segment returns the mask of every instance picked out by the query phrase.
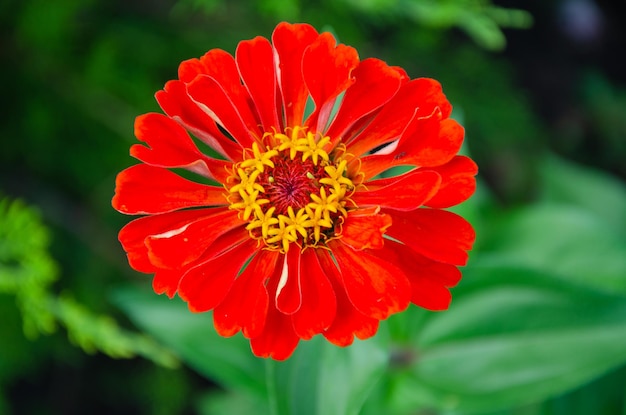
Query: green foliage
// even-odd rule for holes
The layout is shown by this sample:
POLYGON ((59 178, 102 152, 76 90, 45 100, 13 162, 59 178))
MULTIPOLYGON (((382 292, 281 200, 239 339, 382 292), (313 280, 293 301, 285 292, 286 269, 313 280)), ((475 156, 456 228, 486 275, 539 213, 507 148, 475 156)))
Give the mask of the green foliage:
POLYGON ((496 265, 482 266, 478 263, 466 271, 465 282, 456 292, 455 306, 447 312, 431 316, 423 325, 412 346, 419 357, 399 377, 393 391, 392 405, 408 412, 414 407, 461 410, 465 412, 486 411, 536 402, 575 387, 626 362, 626 300, 624 296, 610 295, 571 283, 567 283, 545 271, 540 272, 515 266, 496 265))
POLYGON ((129 332, 120 328, 111 317, 95 314, 68 297, 57 297, 51 291, 51 285, 57 278, 57 266, 48 253, 49 235, 36 211, 19 201, 13 201, 8 198, 0 198, 0 292, 14 295, 22 315, 24 332, 29 338, 34 338, 40 334, 52 334, 59 323, 67 330, 69 339, 88 353, 100 351, 114 358, 128 358, 140 355, 168 367, 176 366, 177 362, 170 352, 159 346, 147 336, 129 332))
POLYGON ((219 336, 212 327, 212 320, 203 314, 194 314, 189 312, 182 302, 175 300, 171 301, 162 296, 157 296, 147 290, 141 290, 134 287, 128 287, 114 292, 113 301, 126 312, 134 323, 176 352, 179 357, 201 374, 220 383, 230 389, 265 396, 267 392, 265 384, 264 367, 263 362, 252 355, 247 341, 241 337, 226 339, 219 336))
MULTIPOLYGON (((411 23, 438 30, 456 27, 462 30, 478 45, 485 49, 494 51, 501 50, 506 46, 506 39, 500 28, 526 29, 530 27, 533 21, 532 16, 526 10, 506 8, 494 5, 488 0, 344 0, 331 4, 337 11, 349 14, 356 11, 374 18, 389 20, 407 20, 411 23)), ((263 14, 272 16, 276 19, 292 20, 300 20, 302 15, 311 7, 307 3, 296 0, 261 0, 256 2, 250 2, 251 6, 255 5, 263 14)), ((192 10, 212 14, 223 5, 219 0, 181 0, 176 7, 178 11, 192 10)))
MULTIPOLYGON (((584 109, 587 115, 587 120, 597 132, 592 139, 599 142, 598 151, 588 155, 582 160, 590 161, 599 160, 614 167, 619 172, 626 175, 626 167, 623 161, 623 156, 626 152, 626 120, 623 115, 626 111, 626 88, 622 85, 614 83, 598 72, 591 72, 584 77, 579 92, 582 96, 584 101, 584 109)), ((570 153, 575 149, 572 145, 583 138, 584 131, 576 131, 575 140, 564 136, 560 145, 570 153)), ((584 125, 578 128, 583 129, 584 125)))
POLYGON ((180 357, 194 369, 226 388, 230 393, 220 395, 214 403, 212 394, 201 405, 209 414, 256 414, 271 413, 275 415, 297 414, 302 415, 343 415, 358 414, 368 394, 384 374, 388 361, 388 339, 383 330, 374 338, 367 341, 359 341, 347 348, 337 348, 318 338, 302 343, 291 358, 284 362, 264 361, 253 356, 250 350, 249 342, 240 335, 227 339, 220 337, 213 328, 210 314, 191 314, 182 302, 169 300, 131 286, 117 289, 114 298, 115 303, 127 313, 133 322, 177 352, 180 357))
POLYGON ((541 181, 538 187, 541 201, 545 203, 577 206, 602 219, 604 223, 612 228, 611 232, 619 234, 623 237, 626 233, 626 188, 623 182, 616 178, 591 168, 571 163, 553 156, 544 159, 539 168, 541 181))
POLYGON ((381 15, 397 19, 407 19, 413 23, 435 29, 449 29, 455 27, 464 31, 476 44, 488 50, 502 50, 506 45, 506 40, 501 28, 511 28, 526 29, 532 25, 532 16, 525 10, 505 8, 493 5, 490 0, 397 0, 393 1, 379 0, 369 0, 365 1, 353 0, 343 0, 353 8, 374 16, 381 15))
POLYGON ((18 305, 22 313, 25 334, 32 339, 40 333, 50 334, 55 330, 55 318, 50 309, 49 296, 46 288, 57 279, 57 266, 46 250, 49 243, 49 234, 40 221, 38 214, 18 201, 12 201, 7 198, 0 198, 0 292, 14 294, 18 305))

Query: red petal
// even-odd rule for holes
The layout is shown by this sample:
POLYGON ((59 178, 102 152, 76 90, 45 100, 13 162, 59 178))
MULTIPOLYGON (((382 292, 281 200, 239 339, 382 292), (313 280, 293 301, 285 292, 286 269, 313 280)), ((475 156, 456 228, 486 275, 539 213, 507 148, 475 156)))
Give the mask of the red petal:
POLYGON ((436 172, 442 176, 442 182, 437 194, 430 199, 425 205, 436 208, 445 208, 456 205, 468 199, 474 192, 476 188, 476 181, 475 176, 478 171, 477 165, 469 158, 465 156, 457 156, 446 164, 438 167, 428 169, 436 172))
POLYGON ((341 275, 329 253, 325 250, 318 250, 317 255, 321 266, 332 285, 336 300, 336 315, 330 327, 323 332, 324 337, 333 344, 340 346, 347 346, 352 344, 355 335, 361 339, 366 339, 374 335, 378 328, 379 320, 366 316, 355 308, 348 298, 346 294, 341 275))
POLYGON ((275 71, 273 51, 272 47, 268 40, 262 37, 257 37, 252 40, 240 42, 236 50, 236 62, 242 79, 250 94, 255 105, 261 121, 264 131, 280 130, 280 125, 276 103, 277 84, 275 71))
MULTIPOLYGON (((293 353, 300 339, 295 332, 292 323, 291 316, 282 313, 276 309, 273 301, 270 300, 264 329, 261 334, 255 337, 251 338, 250 342, 253 353, 259 357, 271 357, 276 360, 285 360, 293 353)), ((278 287, 282 270, 279 265, 271 277, 267 288, 270 298, 274 297, 278 287)))
POLYGON ((440 109, 436 109, 429 117, 415 117, 409 124, 398 141, 393 143, 372 155, 362 158, 360 168, 366 180, 396 165, 410 165, 422 167, 438 166, 449 162, 459 151, 463 142, 464 130, 456 121, 450 119, 440 120, 441 114, 440 109))
POLYGON ((175 168, 185 168, 198 174, 218 180, 225 180, 226 167, 232 165, 232 163, 207 157, 199 151, 183 127, 167 116, 155 113, 149 113, 137 117, 135 121, 135 136, 141 141, 145 142, 148 146, 136 144, 131 147, 130 155, 145 163, 156 167, 175 168))
MULTIPOLYGON (((172 269, 157 269, 153 279, 153 289, 158 294, 166 293, 171 299, 177 291, 181 279, 188 270, 196 266, 198 262, 192 262, 187 265, 172 269)), ((215 243, 211 246, 208 255, 205 253, 200 260, 205 261, 219 255, 225 251, 241 244, 249 238, 248 232, 242 228, 230 231, 224 235, 215 243)))
POLYGON ((181 298, 188 303, 189 309, 193 312, 203 312, 213 309, 223 300, 235 279, 248 259, 256 252, 256 241, 249 239, 247 241, 215 257, 192 268, 185 273, 178 287, 178 293, 181 298))
POLYGON ((329 245, 340 269, 347 294, 355 308, 367 316, 381 320, 392 314, 403 310, 408 306, 410 299, 410 285, 407 278, 401 270, 394 265, 370 254, 366 251, 359 251, 358 253, 338 240, 329 245))
POLYGON ((192 100, 187 93, 187 87, 183 82, 175 80, 166 83, 164 90, 158 91, 155 96, 159 104, 166 114, 178 122, 195 136, 217 152, 230 160, 240 160, 242 155, 242 147, 237 143, 228 138, 220 131, 215 122, 197 103, 192 100))
POLYGON ((416 169, 399 176, 391 178, 372 181, 365 184, 367 188, 372 190, 362 191, 358 191, 352 196, 352 200, 360 207, 373 205, 406 211, 416 209, 421 206, 433 196, 438 190, 441 180, 438 174, 431 171, 424 171, 416 169))
POLYGON ((162 213, 190 207, 211 206, 218 206, 227 204, 223 188, 200 184, 187 180, 168 170, 143 164, 139 164, 128 168, 118 174, 116 181, 116 193, 112 201, 113 207, 122 213, 129 214, 149 214, 162 213))
POLYGON ((179 211, 144 217, 131 221, 120 230, 119 235, 119 239, 123 248, 127 253, 130 266, 137 271, 148 273, 155 272, 155 267, 150 261, 148 255, 148 251, 145 241, 148 236, 162 233, 185 226, 209 216, 213 216, 217 210, 221 211, 222 208, 210 209, 202 209, 179 211))
MULTIPOLYGON (((230 53, 220 49, 212 49, 199 59, 191 59, 184 61, 179 65, 178 72, 179 79, 185 83, 190 83, 199 75, 207 75, 215 78, 221 84, 230 89, 236 90, 241 87, 239 76, 234 58, 230 53)), ((239 90, 239 93, 244 92, 239 90)))
POLYGON ((155 293, 160 294, 165 293, 169 298, 173 298, 178 288, 181 279, 186 270, 182 269, 169 270, 159 269, 155 274, 152 281, 152 286, 155 293))
POLYGON ((454 287, 461 280, 461 274, 458 268, 452 265, 436 262, 418 254, 406 246, 389 240, 384 249, 371 252, 382 258, 389 260, 402 269, 407 276, 411 284, 411 302, 421 307, 435 311, 444 310, 448 308, 451 300, 450 287, 454 287))
POLYGON ((421 209, 414 214, 407 215, 417 222, 422 229, 428 230, 435 232, 452 241, 456 242, 460 249, 471 250, 473 246, 476 237, 475 232, 471 224, 462 217, 452 212, 438 209, 421 209))
POLYGON ((311 26, 307 24, 291 24, 283 22, 276 27, 272 36, 272 41, 277 53, 281 89, 285 114, 285 126, 298 126, 302 124, 305 107, 308 95, 308 91, 302 75, 302 59, 304 51, 318 36, 318 32, 311 26))
POLYGON ((301 279, 302 289, 302 299, 300 308, 292 317, 293 326, 296 333, 301 339, 307 340, 311 338, 315 335, 322 332, 332 324, 336 314, 336 302, 334 290, 330 282, 324 272, 319 262, 315 249, 305 249, 301 255, 301 271, 303 278, 301 279))
POLYGON ((333 36, 327 32, 322 34, 308 47, 303 56, 303 76, 315 105, 315 109, 305 124, 317 131, 324 131, 337 96, 344 91, 354 83, 354 79, 351 74, 353 69, 359 64, 358 54, 354 48, 342 44, 335 46, 336 42, 333 36))
MULTIPOLYGON (((445 119, 440 121, 436 133, 431 135, 423 125, 416 125, 414 129, 406 131, 400 139, 399 145, 394 157, 398 163, 402 163, 403 157, 400 157, 404 151, 407 163, 423 167, 438 166, 448 162, 460 151, 464 136, 464 128, 454 120, 450 119, 445 119)), ((440 110, 436 109, 434 114, 438 114, 440 110)), ((432 118, 439 119, 438 115, 432 118)))
POLYGON ((412 290, 411 302, 423 308, 434 311, 439 311, 448 309, 452 299, 449 287, 453 287, 461 280, 461 273, 458 268, 451 265, 441 264, 434 262, 420 264, 417 260, 413 264, 416 269, 415 273, 411 274, 410 279, 412 290))
POLYGON ((176 269, 198 259, 209 247, 217 239, 232 229, 245 224, 242 220, 238 218, 237 212, 224 208, 217 211, 212 215, 170 230, 157 234, 153 234, 146 239, 145 243, 148 249, 151 262, 160 268, 176 269))
POLYGON ((197 103, 218 123, 244 148, 250 148, 254 140, 262 135, 259 129, 258 123, 250 108, 248 101, 238 95, 227 89, 214 78, 204 75, 195 78, 187 87, 190 96, 197 103))
POLYGON ((412 118, 427 116, 433 112, 434 108, 439 107, 442 113, 443 118, 447 118, 451 111, 451 106, 443 94, 441 86, 436 80, 425 78, 418 78, 403 84, 398 92, 381 110, 368 126, 348 143, 348 152, 358 157, 370 150, 399 138, 412 118))
POLYGON ((341 237, 341 241, 355 250, 360 250, 368 248, 380 249, 384 244, 383 235, 392 222, 390 216, 376 212, 369 212, 366 214, 360 214, 361 210, 354 210, 349 212, 342 226, 341 237))
POLYGON ((475 233, 471 225, 463 218, 451 212, 435 209, 418 209, 411 212, 386 211, 392 216, 392 225, 387 231, 387 235, 403 243, 419 253, 435 261, 457 265, 465 265, 468 257, 466 251, 471 249, 475 238, 475 233))
MULTIPOLYGON (((187 68, 188 63, 198 60, 191 60, 182 63, 179 68, 179 76, 182 81, 188 84, 193 83, 192 81, 204 77, 210 77, 222 88, 230 101, 234 104, 234 108, 245 125, 255 134, 259 133, 258 126, 258 122, 250 106, 252 101, 247 89, 242 84, 236 62, 232 55, 227 52, 220 49, 213 49, 205 54, 198 62, 194 62, 187 68)), ((237 141, 241 142, 246 140, 246 136, 241 134, 241 137, 234 137, 237 141)), ((207 92, 208 104, 212 98, 209 90, 207 92)), ((213 113, 217 113, 213 107, 207 104, 207 106, 213 113)), ((205 96, 200 90, 198 96, 205 96)), ((245 145, 245 147, 250 147, 250 145, 245 145)))
POLYGON ((246 338, 258 337, 264 329, 269 302, 269 298, 265 283, 274 272, 279 256, 278 252, 261 250, 254 257, 243 272, 236 280, 224 300, 215 309, 213 313, 214 326, 219 334, 223 336, 231 336, 241 330, 246 338))
POLYGON ((292 314, 299 310, 302 298, 301 283, 301 272, 300 261, 301 257, 299 249, 294 248, 288 251, 284 257, 284 261, 281 268, 280 279, 276 290, 275 305, 278 310, 284 314, 292 314))
POLYGON ((382 61, 377 59, 370 58, 361 61, 353 73, 355 81, 353 85, 347 89, 335 118, 326 134, 337 142, 357 120, 371 113, 389 101, 397 92, 401 85, 403 78, 399 72, 382 61))
POLYGON ((223 234, 213 242, 197 261, 204 261, 219 255, 235 246, 240 244, 250 239, 249 232, 242 226, 238 226, 223 234))

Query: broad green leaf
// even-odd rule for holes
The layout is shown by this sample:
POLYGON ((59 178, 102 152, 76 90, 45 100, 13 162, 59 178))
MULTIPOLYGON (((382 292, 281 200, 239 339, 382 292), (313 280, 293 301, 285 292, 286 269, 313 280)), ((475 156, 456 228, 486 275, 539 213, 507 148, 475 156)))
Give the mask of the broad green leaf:
POLYGON ((545 272, 518 267, 494 266, 474 267, 466 269, 465 280, 455 292, 455 301, 448 312, 435 314, 425 321, 422 330, 413 343, 416 360, 396 381, 392 402, 394 407, 415 408, 428 407, 469 412, 495 410, 539 401, 574 388, 626 363, 626 297, 611 294, 567 281, 545 272))
POLYGON ((198 401, 196 405, 197 410, 200 415, 261 415, 270 414, 267 399, 250 394, 229 392, 215 392, 213 391, 202 396, 198 401))
POLYGON ((284 362, 272 362, 276 384, 278 413, 294 415, 355 415, 359 413, 366 399, 385 371, 388 361, 388 335, 382 327, 376 337, 363 341, 356 340, 351 346, 340 348, 329 343, 319 336, 307 342, 302 343, 291 358, 284 362))
MULTIPOLYGON (((569 392, 541 402, 510 407, 495 411, 489 410, 485 411, 463 410, 416 411, 414 405, 409 404, 416 401, 416 394, 422 389, 419 385, 415 386, 415 380, 411 379, 402 383, 395 379, 395 391, 397 396, 401 394, 407 399, 395 399, 403 405, 400 409, 387 406, 370 411, 366 411, 363 415, 378 415, 382 413, 389 415, 435 414, 440 415, 591 415, 626 415, 623 411, 626 410, 624 403, 624 375, 622 370, 617 377, 611 375, 605 376, 601 379, 615 379, 620 390, 616 394, 613 388, 607 392, 602 387, 606 386, 606 382, 593 382, 589 385, 584 385, 573 392, 569 392)), ((457 406, 455 397, 450 397, 450 401, 444 402, 449 406, 457 406)))
POLYGON ((481 261, 497 264, 517 265, 547 271, 554 275, 584 284, 614 292, 626 293, 626 237, 593 213, 575 207, 540 205, 521 210, 505 217, 494 225, 495 232, 482 239, 481 261))
POLYGON ((266 393, 263 361, 252 354, 248 341, 239 335, 228 339, 221 337, 214 331, 211 314, 195 314, 190 312, 184 303, 177 299, 172 300, 132 286, 127 286, 114 291, 113 300, 129 317, 136 325, 156 338, 175 352, 189 366, 204 376, 232 390, 249 392, 264 397, 266 393))
MULTIPOLYGON (((266 397, 276 408, 269 413, 308 415, 357 414, 371 390, 381 377, 387 365, 387 349, 388 337, 383 329, 375 338, 365 341, 357 341, 348 348, 335 347, 319 337, 300 344, 291 358, 283 362, 259 359, 253 356, 247 340, 240 337, 225 339, 216 334, 209 315, 190 313, 182 302, 173 300, 131 287, 125 287, 114 291, 114 302, 123 309, 134 323, 174 350, 183 361, 203 375, 215 381, 235 393, 248 393, 247 402, 267 402, 266 397)), ((216 405, 225 409, 237 404, 225 395, 216 405)), ((264 413, 268 409, 265 403, 262 408, 258 407, 256 413, 264 413)))
POLYGON ((383 374, 387 366, 388 360, 388 351, 386 333, 381 329, 375 338, 364 341, 357 341, 347 348, 339 348, 324 342, 325 351, 321 366, 320 376, 318 380, 319 395, 318 402, 318 415, 344 415, 357 414, 361 408, 371 390, 383 374))
POLYGON ((626 187, 624 183, 607 174, 551 156, 544 159, 540 165, 541 180, 540 178, 541 200, 553 203, 565 203, 574 204, 595 213, 616 230, 626 234, 626 187))

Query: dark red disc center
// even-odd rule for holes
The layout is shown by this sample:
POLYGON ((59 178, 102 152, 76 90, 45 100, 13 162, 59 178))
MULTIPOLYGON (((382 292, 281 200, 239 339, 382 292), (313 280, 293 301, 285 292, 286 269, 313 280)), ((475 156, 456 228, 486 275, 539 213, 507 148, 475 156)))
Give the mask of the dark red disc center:
POLYGON ((275 167, 264 173, 260 179, 261 183, 265 190, 264 198, 268 198, 270 202, 267 206, 276 208, 275 215, 280 214, 287 215, 288 209, 290 205, 296 214, 300 208, 304 208, 307 204, 311 202, 310 194, 319 192, 318 181, 323 170, 321 167, 314 165, 310 159, 302 163, 299 159, 292 160, 290 159, 275 159, 273 159, 275 167))

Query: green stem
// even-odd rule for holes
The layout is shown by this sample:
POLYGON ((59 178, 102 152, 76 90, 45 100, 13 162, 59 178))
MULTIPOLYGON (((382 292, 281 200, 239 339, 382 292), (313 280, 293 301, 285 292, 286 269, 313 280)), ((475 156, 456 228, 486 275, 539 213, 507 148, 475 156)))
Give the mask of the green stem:
POLYGON ((275 366, 275 362, 271 358, 267 358, 265 363, 266 385, 268 397, 269 409, 269 413, 272 415, 279 415, 277 397, 276 385, 275 366))

